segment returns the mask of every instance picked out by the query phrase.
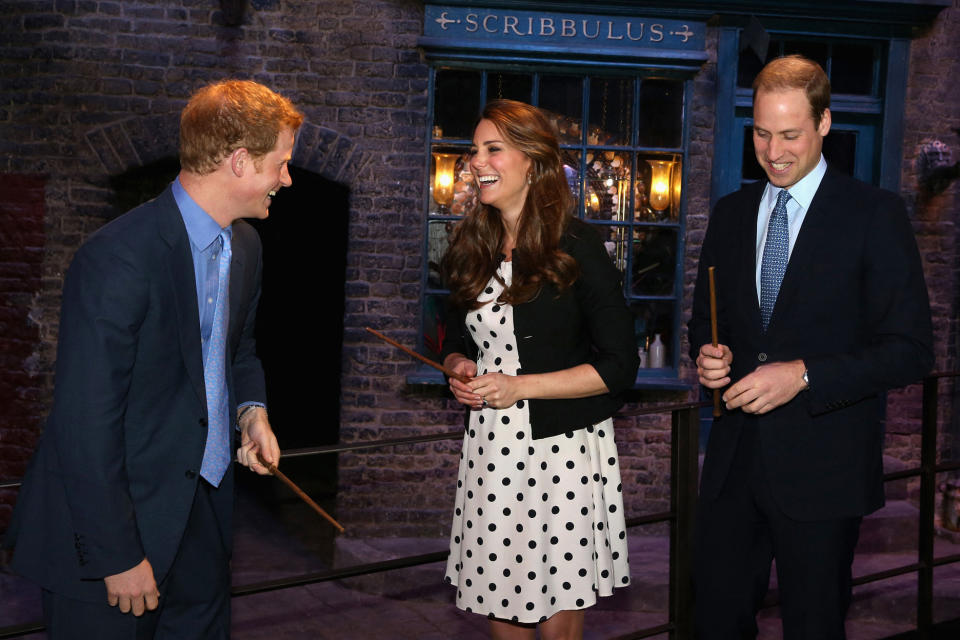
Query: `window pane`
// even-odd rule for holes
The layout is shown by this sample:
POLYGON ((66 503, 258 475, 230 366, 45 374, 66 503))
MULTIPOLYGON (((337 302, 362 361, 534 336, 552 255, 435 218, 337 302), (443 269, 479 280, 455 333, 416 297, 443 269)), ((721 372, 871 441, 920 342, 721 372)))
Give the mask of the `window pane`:
POLYGON ((768 49, 767 61, 761 61, 752 48, 748 47, 742 50, 739 55, 737 79, 737 86, 744 88, 751 88, 754 79, 766 63, 768 61, 774 57, 775 48, 772 44, 768 49))
POLYGON ((580 177, 581 155, 579 151, 568 149, 561 149, 561 156, 568 184, 576 202, 578 202, 580 197, 580 177))
POLYGON ((639 144, 643 146, 656 147, 681 147, 683 108, 683 86, 681 82, 670 80, 647 79, 642 82, 640 96, 639 144))
POLYGON ((584 206, 584 216, 589 219, 624 221, 629 220, 630 202, 631 167, 628 154, 620 152, 597 150, 587 152, 586 183, 586 190, 584 206))
POLYGON ((825 70, 827 69, 827 62, 829 55, 829 48, 826 43, 818 42, 790 41, 783 42, 783 55, 799 54, 815 61, 825 70))
POLYGON ((481 110, 481 75, 479 71, 448 69, 437 70, 435 78, 434 105, 434 138, 446 138, 471 139, 475 122, 481 110))
MULTIPOLYGON (((649 346, 655 343, 657 335, 664 347, 664 367, 675 367, 676 354, 672 353, 674 320, 673 315, 674 302, 670 301, 639 301, 630 305, 634 318, 638 349, 643 350, 649 350, 649 346)), ((648 355, 645 361, 645 366, 650 369, 652 364, 648 355)))
POLYGON ((429 213, 433 215, 463 215, 472 203, 475 196, 475 191, 472 176, 469 171, 467 148, 444 145, 433 145, 431 158, 429 213))
POLYGON ((566 76, 543 75, 540 82, 539 106, 545 110, 554 114, 561 144, 580 144, 582 137, 582 77, 566 76))
POLYGON ((754 181, 766 178, 765 174, 757 161, 752 137, 753 133, 752 127, 745 127, 744 132, 744 136, 742 162, 742 179, 745 181, 754 181))
POLYGON ((487 96, 487 101, 498 99, 507 99, 516 100, 527 103, 531 103, 532 76, 524 74, 513 74, 494 71, 488 73, 487 96))
POLYGON ((676 266, 677 230, 672 228, 644 227, 639 226, 634 228, 634 235, 631 292, 635 295, 651 295, 660 296, 673 294, 676 266))
POLYGON ((848 175, 854 175, 857 139, 857 133, 853 131, 846 131, 831 129, 830 133, 823 139, 823 146, 822 150, 824 157, 830 166, 848 175))
POLYGON ((588 144, 608 145, 629 145, 631 140, 633 112, 633 80, 628 78, 596 77, 591 79, 590 88, 588 144))
POLYGON ((864 45, 845 44, 847 45, 834 45, 831 72, 831 88, 833 93, 839 93, 863 95, 869 95, 873 94, 874 46, 864 45))
POLYGON ((439 359, 447 328, 445 324, 444 313, 446 295, 427 295, 424 300, 422 323, 423 328, 424 346, 423 352, 430 358, 439 359))
POLYGON ((594 228, 602 240, 609 256, 619 271, 623 272, 626 267, 626 256, 627 248, 626 244, 627 232, 627 228, 620 225, 596 225, 594 228))
POLYGON ((456 225, 456 221, 446 220, 433 220, 428 222, 428 279, 427 286, 431 289, 440 289, 444 288, 440 272, 440 264, 449 244, 450 235, 456 225))
POLYGON ((680 181, 682 174, 682 166, 677 156, 640 156, 638 163, 634 219, 639 221, 660 222, 679 219, 680 181))

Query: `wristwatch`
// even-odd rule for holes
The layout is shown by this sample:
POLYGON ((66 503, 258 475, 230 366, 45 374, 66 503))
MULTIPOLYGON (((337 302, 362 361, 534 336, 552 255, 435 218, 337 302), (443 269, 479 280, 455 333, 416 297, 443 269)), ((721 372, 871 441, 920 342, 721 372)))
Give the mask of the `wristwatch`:
POLYGON ((810 385, 809 380, 808 371, 809 370, 805 369, 802 375, 802 379, 807 389, 808 389, 810 385))

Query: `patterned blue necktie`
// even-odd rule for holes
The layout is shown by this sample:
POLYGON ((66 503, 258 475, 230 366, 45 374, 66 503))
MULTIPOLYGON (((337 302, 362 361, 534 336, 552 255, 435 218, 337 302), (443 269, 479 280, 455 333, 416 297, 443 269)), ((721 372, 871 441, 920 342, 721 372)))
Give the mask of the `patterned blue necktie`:
POLYGON ((204 376, 208 414, 207 437, 201 469, 201 476, 214 486, 218 486, 231 461, 230 440, 230 426, 225 368, 226 341, 229 318, 229 291, 231 252, 231 230, 229 227, 220 233, 219 238, 221 245, 219 260, 218 291, 207 355, 204 364, 204 376))
POLYGON ((766 331, 776 302, 780 286, 787 267, 789 256, 789 231, 787 210, 786 205, 792 196, 783 188, 779 193, 769 221, 766 239, 763 251, 761 267, 761 286, 760 305, 762 328, 766 331))

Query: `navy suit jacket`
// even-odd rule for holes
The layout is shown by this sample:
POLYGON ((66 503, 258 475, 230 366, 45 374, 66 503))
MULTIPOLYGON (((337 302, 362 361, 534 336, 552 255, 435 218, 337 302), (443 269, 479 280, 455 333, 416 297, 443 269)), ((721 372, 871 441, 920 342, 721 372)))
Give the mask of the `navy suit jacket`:
MULTIPOLYGON (((105 601, 104 577, 130 569, 147 556, 159 584, 173 561, 185 527, 197 485, 206 437, 207 416, 195 278, 188 236, 169 186, 162 194, 101 228, 78 250, 65 279, 59 335, 53 408, 17 501, 8 541, 16 545, 12 568, 50 590, 79 600, 105 601)), ((257 232, 241 220, 233 228, 227 365, 231 408, 237 400, 265 401, 263 373, 254 350, 253 330, 259 294, 261 261, 257 232)), ((228 549, 230 542, 231 511, 225 506, 219 516, 228 549)), ((221 483, 221 489, 232 490, 232 469, 221 483)))
POLYGON ((717 498, 727 475, 743 425, 755 420, 763 466, 773 494, 781 509, 793 519, 806 520, 859 516, 883 506, 882 466, 884 391, 919 380, 933 365, 930 310, 919 254, 902 199, 895 195, 850 178, 828 167, 799 232, 767 331, 762 332, 755 280, 757 215, 765 181, 758 182, 719 200, 711 217, 701 253, 689 331, 692 358, 696 358, 700 347, 710 341, 708 266, 716 266, 719 341, 733 352, 731 379, 736 382, 762 364, 803 359, 809 371, 810 388, 768 414, 753 417, 739 410, 725 413, 711 428, 701 484, 702 499, 717 498))

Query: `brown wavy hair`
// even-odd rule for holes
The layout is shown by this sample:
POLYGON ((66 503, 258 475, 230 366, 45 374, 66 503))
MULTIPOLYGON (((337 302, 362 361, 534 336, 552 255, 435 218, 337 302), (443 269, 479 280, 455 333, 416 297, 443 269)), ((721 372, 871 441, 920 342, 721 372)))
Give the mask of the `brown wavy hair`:
POLYGON ((201 175, 212 173, 223 159, 239 148, 246 148, 259 172, 262 158, 275 147, 281 129, 286 128, 296 132, 303 120, 303 116, 288 99, 274 92, 262 84, 246 80, 228 80, 205 86, 194 93, 181 114, 180 129, 180 162, 183 169, 201 175))
MULTIPOLYGON (((513 255, 513 272, 511 284, 501 293, 500 302, 518 305, 535 297, 546 282, 551 282, 560 292, 572 285, 578 274, 578 267, 574 259, 559 248, 561 238, 571 217, 574 201, 564 172, 556 134, 545 116, 537 107, 511 100, 495 100, 486 105, 480 119, 492 122, 510 145, 522 152, 531 160, 530 185, 519 219, 516 243, 513 255)), ((501 249, 505 234, 499 211, 494 207, 482 204, 478 198, 474 206, 456 227, 441 266, 452 302, 460 308, 473 309, 481 306, 476 299, 494 275, 501 260, 501 249)))

